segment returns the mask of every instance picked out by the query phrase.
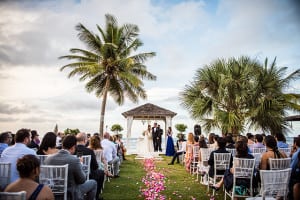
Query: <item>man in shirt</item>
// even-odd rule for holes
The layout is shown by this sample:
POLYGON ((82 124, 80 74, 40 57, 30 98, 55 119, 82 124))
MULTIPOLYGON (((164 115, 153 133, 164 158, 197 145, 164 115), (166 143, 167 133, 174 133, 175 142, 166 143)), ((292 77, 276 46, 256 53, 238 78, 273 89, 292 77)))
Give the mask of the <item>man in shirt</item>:
POLYGON ((7 162, 11 163, 11 177, 10 182, 14 182, 15 181, 19 178, 19 174, 16 168, 17 159, 22 157, 27 154, 36 155, 35 151, 27 147, 30 141, 30 131, 27 129, 22 129, 18 130, 15 136, 15 141, 16 143, 12 146, 8 147, 3 151, 1 155, 0 162, 7 162))
POLYGON ((1 156, 1 155, 4 149, 6 149, 9 145, 11 143, 12 137, 10 132, 4 132, 0 134, 0 158, 1 156))
POLYGON ((105 132, 103 137, 105 138, 101 141, 101 145, 103 148, 103 152, 104 156, 106 159, 109 165, 113 165, 113 173, 115 178, 119 177, 119 169, 120 161, 117 155, 117 150, 116 146, 113 142, 109 140, 110 136, 111 135, 107 132, 105 132))
POLYGON ((51 155, 43 161, 47 165, 63 165, 68 164, 68 192, 72 194, 72 199, 79 200, 84 200, 84 194, 86 194, 88 199, 94 200, 96 196, 97 184, 95 180, 87 180, 81 164, 79 158, 73 155, 76 150, 76 145, 77 141, 75 135, 66 135, 62 142, 62 149, 55 154, 51 155))

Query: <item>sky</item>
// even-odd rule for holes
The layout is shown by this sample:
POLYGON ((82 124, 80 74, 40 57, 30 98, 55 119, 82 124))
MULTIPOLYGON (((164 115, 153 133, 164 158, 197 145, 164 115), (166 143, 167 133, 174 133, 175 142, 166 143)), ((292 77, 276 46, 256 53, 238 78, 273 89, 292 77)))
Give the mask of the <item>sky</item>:
MULTIPOLYGON (((145 43, 137 52, 156 52, 157 56, 146 61, 147 70, 157 76, 157 81, 144 81, 144 87, 149 97, 145 100, 141 100, 136 104, 126 99, 124 105, 119 106, 109 97, 107 104, 105 118, 105 126, 109 131, 112 124, 120 124, 124 129, 121 133, 126 134, 127 120, 120 114, 146 103, 151 103, 177 113, 172 122, 174 131, 175 124, 182 123, 188 125, 187 132, 193 131, 193 126, 197 123, 181 105, 178 94, 193 81, 196 70, 210 63, 219 58, 237 57, 245 55, 263 62, 266 57, 272 60, 277 57, 277 66, 282 67, 287 66, 289 73, 299 68, 300 48, 300 4, 290 0, 193 0, 188 1, 180 0, 48 0, 40 1, 36 0, 20 1, 13 0, 0 2, 0 132, 8 130, 15 132, 21 128, 36 129, 41 134, 54 130, 55 124, 62 131, 68 128, 77 128, 82 131, 91 133, 98 132, 101 103, 101 99, 97 99, 94 94, 86 92, 84 82, 80 82, 77 77, 67 78, 68 70, 62 71, 58 70, 69 61, 57 59, 60 56, 67 55, 70 48, 86 48, 78 39, 75 27, 79 22, 95 33, 99 34, 96 28, 97 24, 104 28, 105 22, 105 14, 111 14, 115 16, 120 26, 126 23, 137 24, 140 30, 139 38, 145 43)), ((147 125, 139 121, 133 121, 132 136, 139 136, 147 125)), ((294 92, 300 92, 300 85, 295 82, 288 90, 294 92)), ((163 127, 165 122, 157 121, 163 127)))

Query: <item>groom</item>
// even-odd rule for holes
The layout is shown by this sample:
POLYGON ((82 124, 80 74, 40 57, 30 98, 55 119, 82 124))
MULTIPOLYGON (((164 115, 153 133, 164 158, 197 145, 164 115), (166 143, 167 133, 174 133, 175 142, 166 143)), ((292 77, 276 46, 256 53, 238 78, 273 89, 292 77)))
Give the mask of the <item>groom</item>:
POLYGON ((158 151, 158 141, 157 139, 159 135, 157 134, 159 134, 159 130, 157 126, 157 123, 155 122, 153 127, 152 128, 152 137, 154 150, 155 152, 158 151))

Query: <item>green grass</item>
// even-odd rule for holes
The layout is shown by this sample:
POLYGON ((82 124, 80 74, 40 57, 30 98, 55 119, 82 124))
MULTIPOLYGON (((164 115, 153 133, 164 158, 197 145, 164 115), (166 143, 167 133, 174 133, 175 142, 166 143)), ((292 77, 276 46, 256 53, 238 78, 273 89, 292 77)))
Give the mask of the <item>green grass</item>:
MULTIPOLYGON (((161 194, 165 195, 167 200, 173 200, 180 199, 185 200, 194 198, 198 200, 202 200, 209 199, 209 195, 207 192, 207 186, 201 185, 196 179, 196 175, 193 176, 189 174, 181 164, 167 165, 170 161, 172 157, 162 156, 164 160, 155 162, 156 167, 156 171, 162 173, 166 176, 165 184, 166 188, 161 194)), ((119 178, 115 178, 110 180, 110 182, 106 182, 104 190, 101 196, 106 200, 115 200, 120 199, 129 200, 133 199, 140 200, 144 199, 140 192, 140 188, 144 186, 142 182, 142 178, 146 173, 143 168, 142 161, 140 160, 135 160, 135 155, 131 155, 126 157, 127 160, 123 162, 120 168, 121 169, 119 178)), ((215 198, 218 200, 224 199, 224 192, 221 190, 217 192, 215 198)), ((213 192, 210 190, 211 194, 213 192)))

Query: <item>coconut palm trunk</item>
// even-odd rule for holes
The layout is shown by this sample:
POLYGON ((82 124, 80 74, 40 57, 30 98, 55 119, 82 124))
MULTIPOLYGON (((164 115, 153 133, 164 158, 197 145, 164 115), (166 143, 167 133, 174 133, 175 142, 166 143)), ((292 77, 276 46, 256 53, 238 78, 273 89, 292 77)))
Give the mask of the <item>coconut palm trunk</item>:
POLYGON ((99 131, 101 139, 103 138, 104 122, 105 115, 105 111, 107 99, 108 91, 110 83, 108 79, 106 82, 106 86, 105 86, 103 98, 101 107, 100 120, 100 126, 99 131))

